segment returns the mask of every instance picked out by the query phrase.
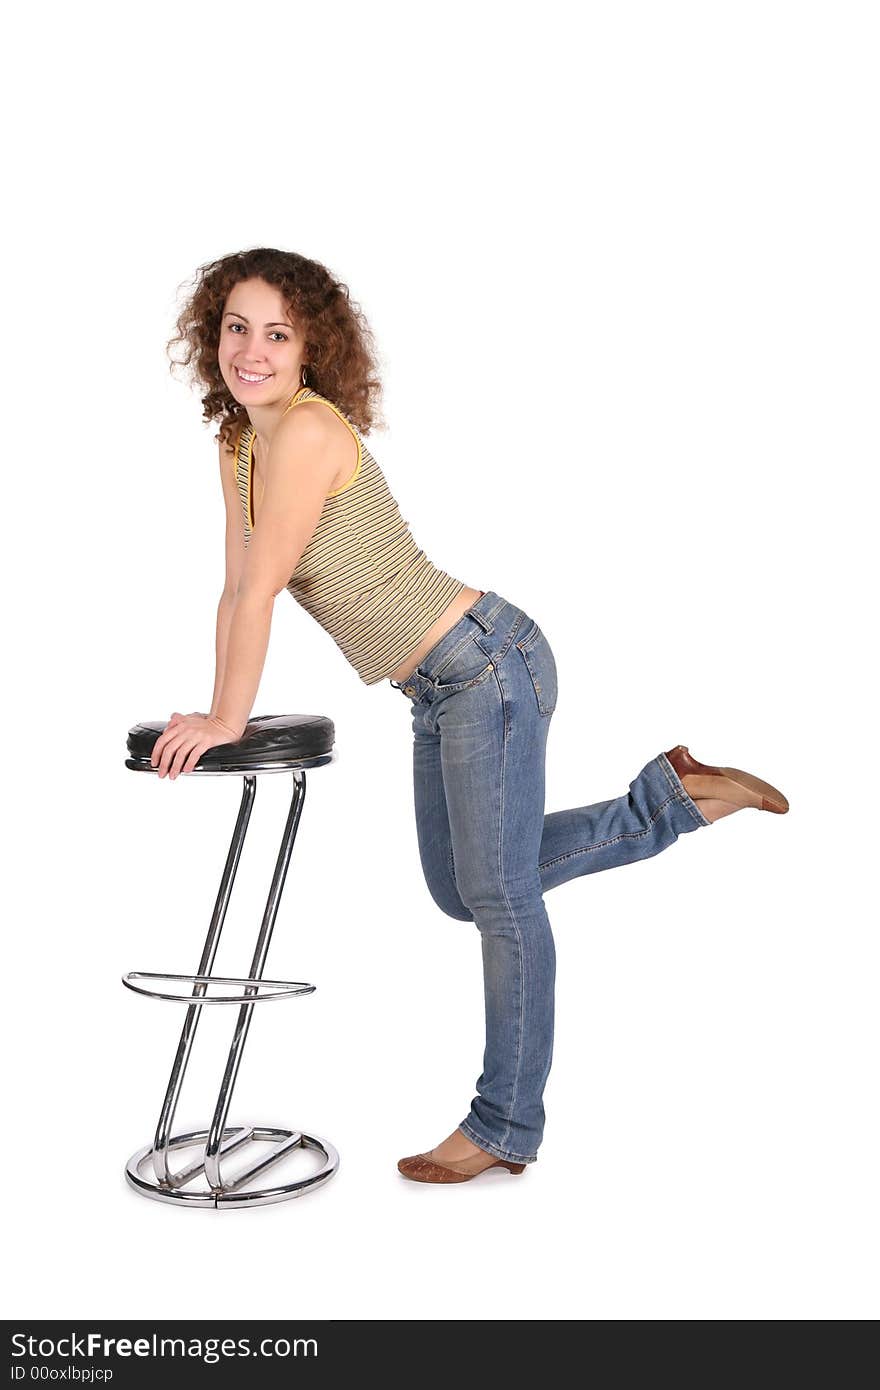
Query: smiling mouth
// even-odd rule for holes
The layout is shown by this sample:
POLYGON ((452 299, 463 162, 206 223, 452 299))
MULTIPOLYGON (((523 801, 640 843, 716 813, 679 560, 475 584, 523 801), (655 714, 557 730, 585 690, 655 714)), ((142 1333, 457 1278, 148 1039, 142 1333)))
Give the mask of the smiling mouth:
POLYGON ((250 384, 258 384, 270 378, 272 374, 265 374, 247 373, 236 367, 235 369, 239 379, 250 384))

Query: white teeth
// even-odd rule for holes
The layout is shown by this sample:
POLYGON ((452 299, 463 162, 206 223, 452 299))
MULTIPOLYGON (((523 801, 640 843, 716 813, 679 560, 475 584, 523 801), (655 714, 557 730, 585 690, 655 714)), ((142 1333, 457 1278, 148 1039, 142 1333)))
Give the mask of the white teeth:
POLYGON ((268 379, 271 374, 261 375, 246 373, 240 369, 236 368, 237 373, 243 380, 251 382, 260 382, 268 379))

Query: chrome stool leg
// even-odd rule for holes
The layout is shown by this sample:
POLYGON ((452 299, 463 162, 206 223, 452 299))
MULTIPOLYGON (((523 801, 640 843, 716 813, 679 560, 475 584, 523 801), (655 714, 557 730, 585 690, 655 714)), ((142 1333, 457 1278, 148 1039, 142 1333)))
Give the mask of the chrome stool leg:
MULTIPOLYGON (((151 997, 187 1003, 186 1015, 153 1142, 132 1155, 125 1167, 125 1178, 136 1191, 151 1198, 178 1204, 217 1208, 264 1205, 297 1197, 326 1183, 339 1168, 339 1154, 329 1141, 300 1131, 268 1126, 235 1126, 226 1122, 255 1004, 274 998, 287 998, 314 992, 314 986, 300 982, 264 981, 263 972, 305 799, 307 765, 318 766, 334 758, 331 752, 317 759, 299 759, 293 769, 293 793, 249 974, 244 980, 210 975, 244 844, 256 792, 256 771, 280 771, 292 765, 262 765, 244 773, 242 799, 197 974, 188 976, 133 971, 122 977, 128 988, 151 997), (172 1137, 171 1131, 202 1007, 217 1004, 239 1004, 239 1012, 210 1128, 172 1137), (318 1170, 292 1182, 246 1191, 248 1184, 297 1148, 315 1149, 324 1159, 318 1170), (234 1177, 224 1181, 220 1161, 251 1142, 269 1141, 274 1147, 234 1177), (202 1153, 173 1173, 169 1160, 171 1152, 198 1146, 202 1153), (144 981, 179 981, 193 986, 190 995, 170 993, 144 981), (239 994, 210 996, 212 985, 238 985, 239 994), (209 1191, 184 1189, 203 1174, 209 1191)), ((126 763, 146 771, 141 758, 126 763)))
MULTIPOLYGON (((198 975, 210 975, 239 863, 256 794, 256 777, 246 775, 243 779, 243 794, 235 827, 208 933, 198 967, 198 975)), ((155 1136, 151 1158, 156 1181, 161 1184, 172 1184, 172 1175, 168 1163, 168 1152, 170 1133, 201 1011, 197 1005, 189 1005, 155 1136)), ((207 985, 196 984, 193 995, 205 995, 207 985)))

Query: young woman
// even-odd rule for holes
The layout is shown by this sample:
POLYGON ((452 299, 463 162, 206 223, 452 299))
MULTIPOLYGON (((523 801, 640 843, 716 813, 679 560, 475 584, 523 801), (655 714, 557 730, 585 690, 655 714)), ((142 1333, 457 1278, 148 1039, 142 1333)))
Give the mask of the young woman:
POLYGON ((546 635, 531 615, 496 592, 472 587, 435 566, 417 546, 366 443, 379 390, 368 325, 344 286, 323 265, 293 253, 257 248, 203 266, 176 327, 203 394, 204 418, 219 421, 219 466, 226 507, 226 581, 217 616, 215 685, 210 714, 173 714, 151 755, 160 777, 190 773, 208 748, 238 740, 246 729, 264 665, 274 599, 285 587, 328 632, 368 686, 387 680, 411 702, 418 846, 429 891, 445 914, 476 925, 482 940, 486 1033, 483 1067, 466 1117, 435 1149, 399 1160, 399 1172, 416 1181, 455 1183, 497 1166, 519 1174, 536 1159, 546 1121, 542 1099, 553 1050, 555 950, 543 894, 572 878, 654 856, 686 834, 746 806, 783 814, 789 805, 778 789, 738 769, 700 764, 682 744, 651 759, 617 799, 544 815, 545 746, 557 698, 557 668, 546 635))

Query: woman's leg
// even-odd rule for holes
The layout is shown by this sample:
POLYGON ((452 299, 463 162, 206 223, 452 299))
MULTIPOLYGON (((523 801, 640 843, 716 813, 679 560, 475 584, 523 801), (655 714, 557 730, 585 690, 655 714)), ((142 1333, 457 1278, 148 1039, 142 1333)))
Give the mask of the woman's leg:
POLYGON ((582 807, 555 812, 545 815, 540 852, 540 868, 542 884, 546 890, 580 876, 651 857, 674 844, 680 835, 711 823, 688 794, 665 754, 661 752, 643 767, 630 784, 628 794, 582 807))
POLYGON ((470 1109, 455 1135, 433 1152, 439 1159, 460 1157, 448 1148, 462 1137, 488 1154, 519 1162, 533 1162, 544 1131, 543 1093, 553 1056, 555 948, 543 898, 544 889, 578 876, 657 853, 687 831, 707 823, 663 754, 651 760, 632 782, 627 797, 544 816, 544 762, 549 724, 556 698, 555 661, 543 633, 518 610, 493 594, 475 618, 483 632, 471 641, 457 627, 410 683, 417 697, 413 705, 415 796, 420 851, 429 889, 442 911, 476 923, 481 935, 486 1021, 485 1062, 470 1109))
POLYGON ((416 706, 413 718, 413 768, 415 811, 419 851, 424 878, 435 903, 447 915, 457 920, 473 922, 473 915, 462 902, 456 881, 451 836, 441 762, 441 737, 427 724, 425 706, 416 706))
MULTIPOLYGON (((543 1093, 552 1060, 554 1024, 555 947, 537 866, 544 819, 544 761, 549 721, 541 716, 518 649, 512 646, 491 679, 438 701, 426 712, 426 725, 439 736, 439 752, 451 851, 446 862, 455 877, 456 894, 481 934, 486 1033, 483 1067, 469 1111, 458 1127, 468 1140, 496 1157, 527 1163, 534 1162, 544 1129, 543 1093)), ((439 795, 435 793, 430 823, 437 827, 439 795)))
MULTIPOLYGON (((612 799, 544 815, 538 865, 543 892, 577 877, 648 858, 671 846, 681 834, 710 823, 687 793, 664 753, 659 754, 641 769, 625 794, 612 799)), ((440 736, 427 728, 420 713, 414 717, 413 771, 419 847, 424 877, 433 899, 445 914, 460 921, 473 921, 473 913, 463 904, 458 888, 440 756, 440 736)))

